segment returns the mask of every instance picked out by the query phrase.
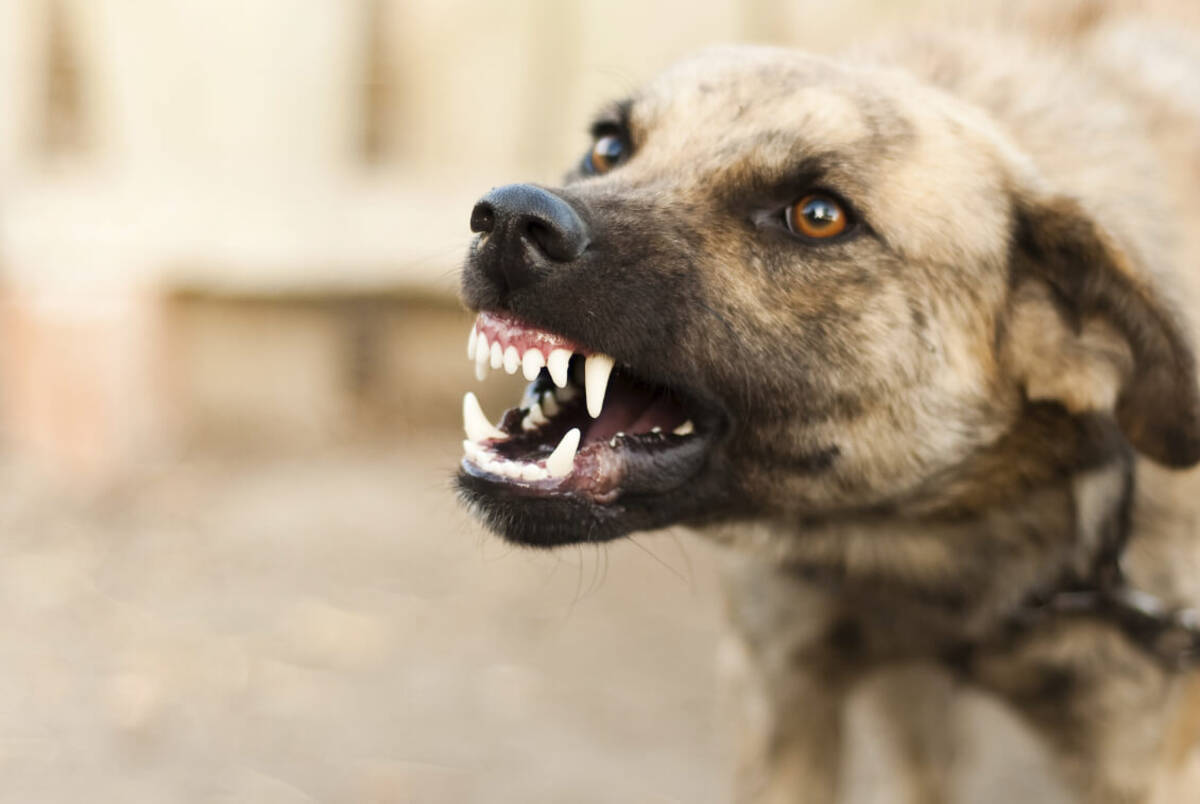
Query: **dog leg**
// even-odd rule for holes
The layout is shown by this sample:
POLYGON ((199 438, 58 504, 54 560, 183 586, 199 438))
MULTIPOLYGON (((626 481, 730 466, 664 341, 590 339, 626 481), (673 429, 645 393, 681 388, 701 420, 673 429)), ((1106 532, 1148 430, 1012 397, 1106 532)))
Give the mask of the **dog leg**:
POLYGON ((895 798, 911 804, 946 804, 949 787, 948 777, 955 760, 955 742, 953 708, 956 684, 949 674, 929 665, 899 666, 873 680, 870 686, 896 750, 898 778, 892 788, 903 793, 895 798))
POLYGON ((1150 801, 1165 767, 1162 761, 1177 702, 1175 676, 1111 625, 1074 619, 1045 627, 1010 650, 978 656, 971 671, 977 680, 1006 699, 1049 741, 1064 779, 1079 791, 1080 800, 1093 804, 1143 804, 1150 801))
POLYGON ((846 693, 857 671, 844 658, 847 625, 840 622, 826 595, 771 567, 745 567, 725 574, 730 619, 736 632, 723 651, 726 682, 732 682, 738 739, 737 801, 749 804, 781 804, 793 802, 832 804, 837 801, 843 737, 843 716, 846 693))
POLYGON ((795 801, 816 804, 834 804, 837 800, 843 736, 842 717, 844 698, 842 691, 809 675, 797 673, 788 678, 784 690, 779 684, 753 677, 753 673, 743 681, 738 704, 738 760, 735 783, 735 800, 741 804, 790 804, 795 801))

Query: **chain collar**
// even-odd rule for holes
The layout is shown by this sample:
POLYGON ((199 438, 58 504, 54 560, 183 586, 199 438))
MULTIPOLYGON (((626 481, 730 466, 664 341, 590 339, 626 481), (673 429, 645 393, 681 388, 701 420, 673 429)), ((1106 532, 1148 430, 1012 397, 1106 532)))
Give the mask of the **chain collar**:
POLYGON ((1056 617, 1085 616, 1108 621, 1116 625, 1132 640, 1169 667, 1181 669, 1194 665, 1200 658, 1200 610, 1193 608, 1173 608, 1160 598, 1130 585, 1121 564, 1121 559, 1131 534, 1131 512, 1135 486, 1134 455, 1128 450, 1122 450, 1107 470, 1120 472, 1119 493, 1105 502, 1106 509, 1100 516, 1088 516, 1078 492, 1076 498, 1080 545, 1094 546, 1093 558, 1084 572, 1068 573, 1055 588, 1030 595, 1013 615, 1012 625, 1019 629, 1028 628, 1056 617))

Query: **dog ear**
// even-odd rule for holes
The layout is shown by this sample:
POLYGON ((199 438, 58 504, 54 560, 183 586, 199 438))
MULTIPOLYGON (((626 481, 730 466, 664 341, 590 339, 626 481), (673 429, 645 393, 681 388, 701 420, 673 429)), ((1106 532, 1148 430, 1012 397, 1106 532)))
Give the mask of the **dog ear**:
POLYGON ((1074 412, 1089 410, 1111 412, 1129 441, 1140 453, 1174 468, 1190 466, 1200 461, 1200 401, 1193 352, 1180 326, 1144 272, 1136 271, 1129 255, 1122 251, 1080 206, 1070 199, 1057 198, 1046 201, 1017 201, 1012 265, 1013 295, 1007 327, 1008 360, 1031 399, 1055 399, 1074 412))

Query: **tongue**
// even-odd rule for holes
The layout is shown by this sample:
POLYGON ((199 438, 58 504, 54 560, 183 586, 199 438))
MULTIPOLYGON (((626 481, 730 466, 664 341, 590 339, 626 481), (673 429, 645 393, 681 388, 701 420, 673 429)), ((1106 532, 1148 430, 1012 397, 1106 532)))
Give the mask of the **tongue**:
POLYGON ((647 388, 615 373, 611 377, 600 416, 588 427, 583 439, 583 445, 609 439, 619 431, 628 434, 647 433, 657 426, 668 433, 685 420, 686 414, 670 395, 661 390, 647 388))

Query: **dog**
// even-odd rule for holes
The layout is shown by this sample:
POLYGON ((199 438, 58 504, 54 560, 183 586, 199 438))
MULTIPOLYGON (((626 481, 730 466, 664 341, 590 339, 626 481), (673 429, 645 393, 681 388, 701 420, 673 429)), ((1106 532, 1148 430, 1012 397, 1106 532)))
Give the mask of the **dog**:
POLYGON ((521 402, 493 423, 468 393, 459 495, 491 530, 513 543, 548 548, 683 523, 723 546, 728 557, 725 584, 744 699, 736 800, 834 802, 848 796, 846 706, 860 686, 874 683, 892 738, 894 801, 983 800, 959 782, 961 699, 972 694, 1000 704, 1032 733, 1062 799, 1089 802, 1199 802, 1200 684, 1196 682, 1200 490, 1200 405, 1195 364, 1200 236, 1200 55, 1165 45, 1184 33, 1094 27, 1054 49, 1016 35, 935 34, 896 39, 836 60, 762 46, 717 47, 680 63, 595 118, 590 149, 557 189, 529 184, 493 188, 471 211, 472 242, 462 274, 462 299, 479 314, 467 347, 478 371, 522 372, 530 383, 521 402), (1172 91, 1171 75, 1191 76, 1191 96, 1172 91), (1143 52, 1154 69, 1124 59, 1143 52))

